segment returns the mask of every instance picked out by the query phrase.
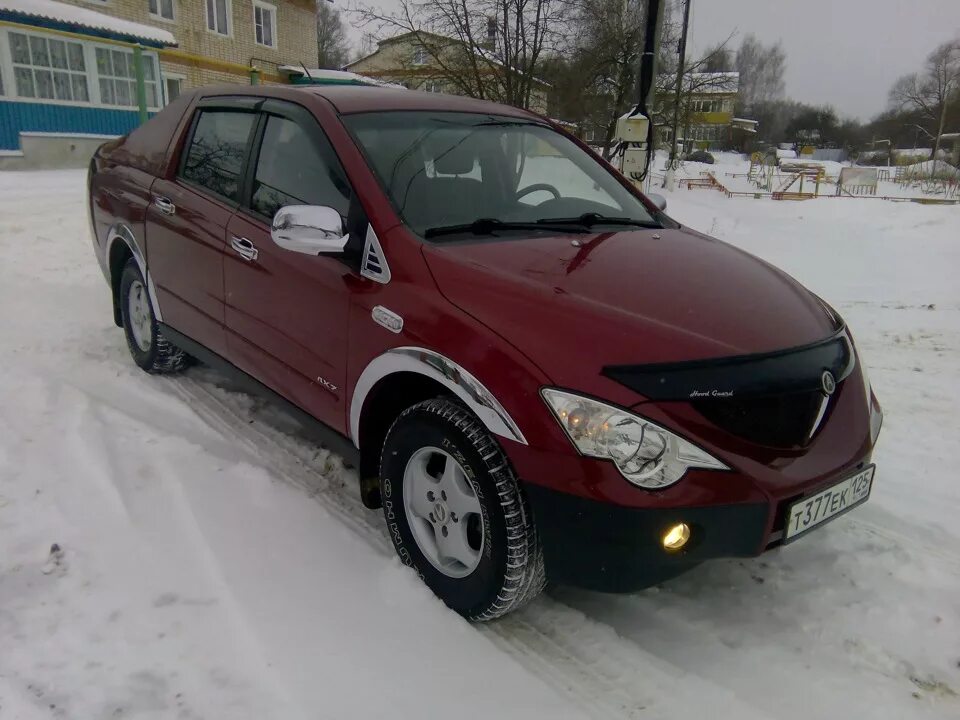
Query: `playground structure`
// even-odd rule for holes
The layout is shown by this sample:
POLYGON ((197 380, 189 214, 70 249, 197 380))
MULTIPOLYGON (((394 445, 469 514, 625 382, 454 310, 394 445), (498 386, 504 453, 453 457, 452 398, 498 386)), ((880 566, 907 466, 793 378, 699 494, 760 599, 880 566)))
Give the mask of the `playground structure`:
POLYGON ((778 163, 778 157, 771 153, 754 152, 751 156, 749 169, 747 175, 748 180, 760 190, 766 191, 774 200, 803 200, 819 196, 820 186, 825 178, 824 168, 816 164, 791 161, 785 158, 778 163), (804 181, 814 184, 813 192, 804 192, 804 181))
MULTIPOLYGON (((722 192, 728 197, 751 197, 755 199, 792 200, 808 200, 818 198, 844 198, 871 199, 928 204, 960 204, 960 172, 945 163, 943 169, 936 165, 937 177, 930 177, 933 168, 917 167, 912 170, 844 165, 834 161, 819 162, 782 158, 778 161, 772 153, 758 153, 751 154, 749 168, 740 167, 738 172, 721 172, 723 165, 704 170, 701 163, 677 161, 673 168, 680 176, 677 182, 680 189, 710 189, 722 192), (900 187, 900 193, 892 190, 893 181, 900 187), (732 179, 720 180, 718 174, 732 179), (835 172, 836 176, 829 175, 828 171, 835 172)), ((651 173, 650 181, 663 181, 665 176, 651 173)))
POLYGON ((855 167, 843 167, 836 184, 836 195, 840 196, 844 194, 851 196, 861 195, 876 195, 878 180, 880 176, 877 168, 865 167, 861 168, 855 167))
POLYGON ((703 171, 699 177, 681 179, 678 184, 680 188, 686 187, 686 189, 700 188, 715 189, 728 194, 730 193, 725 186, 717 179, 713 173, 703 171))
POLYGON ((844 171, 859 170, 877 170, 870 168, 842 168, 841 177, 834 180, 827 177, 822 166, 810 164, 787 164, 778 168, 761 163, 752 164, 749 173, 725 173, 731 177, 748 179, 750 183, 759 187, 752 190, 740 190, 728 188, 712 171, 701 171, 698 175, 680 179, 678 183, 679 189, 710 189, 722 192, 728 197, 751 197, 756 199, 769 198, 775 200, 811 200, 817 198, 847 198, 876 199, 927 204, 960 204, 960 179, 904 179, 901 187, 913 187, 922 191, 924 196, 906 196, 878 195, 876 179, 853 178, 852 182, 843 177, 844 171), (836 184, 836 192, 820 193, 821 186, 836 184), (777 190, 765 191, 765 187, 771 187, 778 182, 777 190), (804 184, 808 186, 813 183, 812 191, 804 191, 804 184))
POLYGON ((748 179, 760 189, 764 189, 768 192, 772 191, 775 173, 777 168, 777 159, 775 155, 758 152, 751 153, 750 163, 750 167, 747 175, 748 179))
POLYGON ((825 172, 823 167, 819 165, 798 163, 780 163, 780 175, 785 177, 778 189, 772 193, 771 198, 777 200, 804 200, 818 197, 821 183, 825 180, 825 172), (803 188, 805 179, 810 183, 814 184, 813 192, 804 192, 803 188), (799 183, 797 190, 790 189, 799 183))

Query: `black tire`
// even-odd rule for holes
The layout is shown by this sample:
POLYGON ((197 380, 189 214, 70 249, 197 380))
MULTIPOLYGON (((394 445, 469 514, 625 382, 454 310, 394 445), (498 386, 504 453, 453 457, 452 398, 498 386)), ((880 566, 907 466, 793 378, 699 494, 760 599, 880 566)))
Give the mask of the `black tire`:
POLYGON ((136 364, 148 373, 157 374, 175 373, 184 369, 189 363, 189 356, 163 336, 159 329, 151 304, 148 299, 142 307, 149 320, 149 328, 146 332, 150 339, 148 347, 142 348, 138 342, 132 326, 130 291, 137 282, 143 293, 147 292, 147 286, 135 260, 131 258, 124 267, 120 280, 119 301, 124 332, 129 350, 136 364))
POLYGON ((517 609, 536 597, 546 585, 543 557, 530 510, 510 463, 497 442, 478 419, 456 400, 441 397, 422 402, 405 410, 388 431, 380 460, 380 481, 384 514, 392 541, 402 562, 414 568, 432 591, 452 609, 474 622, 491 620, 517 609), (479 562, 474 570, 464 577, 454 578, 438 570, 422 552, 411 530, 404 504, 404 472, 413 454, 426 447, 442 448, 461 465, 480 503, 484 539, 479 562))

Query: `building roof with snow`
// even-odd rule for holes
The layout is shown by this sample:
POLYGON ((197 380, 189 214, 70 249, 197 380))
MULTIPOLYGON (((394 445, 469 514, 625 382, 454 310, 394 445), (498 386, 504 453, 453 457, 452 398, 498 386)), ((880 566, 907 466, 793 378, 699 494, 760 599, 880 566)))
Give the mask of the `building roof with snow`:
POLYGON ((143 24, 118 18, 93 10, 66 4, 55 0, 0 0, 0 20, 10 22, 23 23, 46 28, 148 45, 157 47, 177 45, 177 40, 169 31, 143 24))

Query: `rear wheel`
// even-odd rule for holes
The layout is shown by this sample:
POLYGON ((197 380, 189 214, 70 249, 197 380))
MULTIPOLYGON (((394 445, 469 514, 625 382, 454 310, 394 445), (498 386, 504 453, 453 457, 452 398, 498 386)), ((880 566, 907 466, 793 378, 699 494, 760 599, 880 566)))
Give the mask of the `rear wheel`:
POLYGON ((146 283, 135 260, 131 259, 127 263, 122 272, 120 284, 120 304, 122 320, 128 347, 133 358, 137 365, 149 373, 173 373, 182 370, 188 363, 189 357, 180 349, 167 340, 160 331, 153 310, 146 283))
POLYGON ((471 412, 454 400, 439 398, 420 403, 403 412, 388 432, 383 449, 380 475, 383 510, 394 545, 402 561, 417 570, 427 585, 451 608, 473 621, 491 620, 524 605, 541 591, 545 583, 543 559, 532 516, 509 462, 494 438, 471 412))

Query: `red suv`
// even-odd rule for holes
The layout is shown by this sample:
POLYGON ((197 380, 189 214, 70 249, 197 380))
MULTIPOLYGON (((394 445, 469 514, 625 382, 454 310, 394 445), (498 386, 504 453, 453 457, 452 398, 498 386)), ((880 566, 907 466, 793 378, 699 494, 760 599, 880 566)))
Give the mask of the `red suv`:
POLYGON ((500 616, 536 596, 547 580, 623 592, 653 584, 709 558, 753 556, 798 537, 867 499, 874 476, 870 459, 882 417, 847 327, 830 307, 781 271, 733 247, 678 224, 575 138, 530 112, 472 99, 373 87, 229 87, 186 94, 130 135, 103 145, 90 165, 89 188, 95 251, 113 293, 114 314, 136 363, 147 372, 178 372, 191 357, 239 375, 325 433, 325 443, 357 468, 363 501, 383 511, 396 551, 451 608, 476 621, 500 616))

